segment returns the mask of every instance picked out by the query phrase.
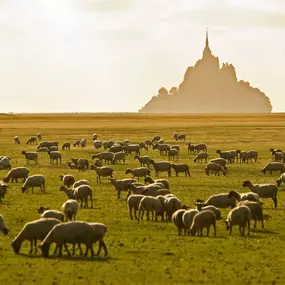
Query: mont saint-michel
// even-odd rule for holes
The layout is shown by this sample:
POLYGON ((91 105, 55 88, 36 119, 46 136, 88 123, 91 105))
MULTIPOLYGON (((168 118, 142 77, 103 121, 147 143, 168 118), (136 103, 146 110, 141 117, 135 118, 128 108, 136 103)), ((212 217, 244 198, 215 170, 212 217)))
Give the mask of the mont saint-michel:
POLYGON ((198 60, 194 66, 187 69, 182 82, 178 87, 172 87, 169 91, 163 87, 158 90, 158 95, 154 96, 146 105, 139 110, 140 113, 270 113, 273 109, 269 98, 257 88, 252 87, 249 82, 237 79, 235 68, 232 64, 224 63, 220 66, 219 58, 213 55, 209 46, 208 31, 206 34, 206 41, 202 59, 198 60))

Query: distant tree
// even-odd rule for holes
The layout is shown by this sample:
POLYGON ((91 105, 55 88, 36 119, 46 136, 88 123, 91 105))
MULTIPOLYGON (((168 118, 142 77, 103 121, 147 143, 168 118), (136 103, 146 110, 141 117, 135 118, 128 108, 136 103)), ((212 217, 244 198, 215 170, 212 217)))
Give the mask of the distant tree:
POLYGON ((163 97, 167 95, 169 95, 169 94, 166 88, 163 87, 158 90, 158 95, 159 97, 163 97))
POLYGON ((173 95, 177 92, 178 88, 176 87, 172 87, 169 92, 170 95, 173 95))

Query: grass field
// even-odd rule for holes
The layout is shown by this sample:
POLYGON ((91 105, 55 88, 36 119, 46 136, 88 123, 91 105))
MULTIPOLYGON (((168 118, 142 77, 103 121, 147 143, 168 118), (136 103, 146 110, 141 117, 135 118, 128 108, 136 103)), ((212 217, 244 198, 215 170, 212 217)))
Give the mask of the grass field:
MULTIPOLYGON (((285 220, 285 191, 280 186, 278 196, 278 208, 274 210, 272 200, 264 199, 264 214, 271 215, 271 219, 265 222, 265 230, 258 224, 257 229, 251 233, 251 237, 239 237, 238 227, 233 229, 233 236, 229 236, 222 221, 217 221, 217 237, 212 237, 212 230, 209 237, 198 237, 178 236, 174 223, 144 221, 140 224, 129 219, 124 192, 119 202, 116 197, 116 192, 106 179, 97 185, 95 172, 79 172, 68 168, 66 164, 51 166, 46 153, 39 153, 39 165, 29 165, 30 174, 40 173, 46 176, 46 194, 41 194, 37 188, 34 194, 29 193, 22 194, 20 190, 22 183, 9 183, 8 193, 0 205, 0 213, 5 217, 6 223, 10 231, 7 237, 0 234, 0 284, 155 284, 285 284, 285 220), (24 243, 20 255, 15 255, 10 244, 26 222, 39 218, 36 208, 42 204, 53 209, 59 209, 66 199, 65 193, 59 191, 60 184, 59 175, 71 173, 78 179, 88 179, 91 183, 94 195, 94 209, 79 209, 78 220, 103 222, 109 227, 105 240, 109 253, 109 257, 84 258, 77 256, 70 258, 64 257, 60 259, 53 257, 46 259, 39 255, 29 255, 29 242, 24 243)), ((259 152, 258 163, 228 165, 229 175, 225 177, 219 176, 206 176, 204 172, 205 163, 193 164, 193 155, 187 155, 186 142, 180 142, 181 151, 179 161, 190 165, 191 178, 173 176, 169 179, 172 192, 186 204, 195 207, 194 203, 197 198, 205 199, 213 194, 236 190, 240 192, 248 192, 241 185, 243 180, 250 180, 254 183, 274 183, 281 173, 263 175, 260 171, 271 159, 269 147, 284 149, 285 114, 232 116, 228 115, 182 116, 164 116, 125 114, 82 114, 44 115, 35 114, 31 115, 0 115, 0 143, 1 155, 10 155, 13 168, 25 165, 25 159, 21 154, 22 150, 34 151, 36 146, 25 144, 28 137, 39 132, 43 134, 43 140, 57 140, 61 143, 83 138, 87 138, 87 149, 72 148, 70 152, 63 151, 63 161, 81 157, 91 159, 92 154, 96 153, 92 145, 92 133, 97 132, 100 140, 123 140, 127 138, 132 142, 140 142, 159 134, 169 144, 177 144, 172 138, 172 132, 186 133, 188 142, 207 144, 210 158, 215 158, 217 149, 225 150, 236 149, 247 150, 254 149, 259 152), (16 135, 20 136, 21 144, 15 145, 12 138, 16 135)), ((138 162, 129 155, 125 165, 114 165, 115 177, 120 179, 126 177, 124 169, 138 167, 138 162)), ((156 160, 167 160, 160 156, 157 150, 149 150, 148 154, 156 160)), ((227 209, 222 211, 224 219, 229 211, 227 209)), ((0 179, 8 172, 1 170, 0 179)))

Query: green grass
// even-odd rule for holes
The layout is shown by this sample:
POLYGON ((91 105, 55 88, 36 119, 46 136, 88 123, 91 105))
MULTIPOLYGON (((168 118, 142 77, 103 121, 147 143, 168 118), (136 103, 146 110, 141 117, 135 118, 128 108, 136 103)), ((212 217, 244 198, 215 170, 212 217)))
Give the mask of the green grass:
MULTIPOLYGON (((5 217, 6 223, 10 231, 7 237, 0 234, 0 284, 166 284, 285 284, 284 264, 285 242, 285 225, 284 221, 285 203, 284 185, 279 188, 277 210, 273 209, 273 200, 264 199, 264 213, 272 217, 269 221, 265 221, 265 230, 258 224, 257 229, 251 233, 251 237, 240 237, 238 229, 234 228, 232 237, 229 237, 222 221, 218 221, 216 239, 210 231, 210 237, 197 237, 179 236, 173 223, 143 221, 139 224, 129 218, 124 192, 120 201, 116 200, 116 193, 108 181, 103 178, 102 184, 97 184, 95 173, 89 171, 84 173, 68 169, 66 164, 50 166, 47 154, 39 153, 39 165, 29 165, 30 174, 45 174, 47 194, 41 194, 37 188, 34 194, 28 193, 22 194, 20 190, 22 183, 9 183, 8 193, 0 205, 0 213, 5 217), (10 244, 26 222, 39 218, 36 208, 42 205, 58 210, 66 199, 65 193, 59 191, 60 184, 59 175, 70 173, 78 179, 88 179, 91 183, 94 195, 94 209, 79 209, 78 220, 104 222, 108 228, 105 241, 109 251, 109 258, 97 257, 93 259, 76 256, 71 258, 64 257, 60 259, 53 257, 46 259, 39 255, 28 255, 29 243, 23 243, 20 255, 15 255, 10 244)), ((35 150, 36 146, 29 146, 25 143, 29 136, 41 132, 44 140, 58 140, 61 144, 66 141, 72 142, 76 139, 87 138, 87 148, 83 149, 72 148, 70 152, 62 151, 64 163, 72 158, 86 157, 91 161, 92 154, 98 152, 93 149, 91 137, 94 132, 99 133, 99 139, 125 140, 126 138, 133 142, 140 142, 159 134, 167 143, 176 144, 172 137, 173 132, 185 133, 189 142, 196 143, 205 142, 211 159, 217 157, 215 150, 239 149, 243 150, 256 149, 259 153, 259 162, 246 165, 235 164, 228 166, 229 175, 225 177, 206 176, 204 172, 205 163, 193 164, 193 155, 187 155, 186 142, 180 142, 181 151, 180 162, 189 164, 192 177, 170 177, 171 191, 186 204, 195 207, 194 203, 197 198, 207 199, 211 194, 233 191, 247 192, 241 186, 243 180, 250 180, 255 183, 274 183, 280 173, 262 175, 260 171, 271 159, 268 148, 283 148, 285 114, 265 115, 225 116, 220 115, 190 116, 165 116, 125 114, 99 115, 89 114, 42 115, 0 115, 1 136, 0 145, 1 155, 11 155, 13 167, 26 165, 21 150, 35 150), (21 145, 12 144, 14 135, 20 136, 21 145)), ((125 178, 124 169, 138 167, 138 162, 129 156, 125 165, 114 165, 115 178, 125 178)), ((165 156, 161 157, 157 151, 151 150, 147 153, 156 160, 167 160, 165 156)), ((224 219, 230 209, 221 210, 224 219)), ((1 171, 0 176, 2 179, 7 171, 1 171)))

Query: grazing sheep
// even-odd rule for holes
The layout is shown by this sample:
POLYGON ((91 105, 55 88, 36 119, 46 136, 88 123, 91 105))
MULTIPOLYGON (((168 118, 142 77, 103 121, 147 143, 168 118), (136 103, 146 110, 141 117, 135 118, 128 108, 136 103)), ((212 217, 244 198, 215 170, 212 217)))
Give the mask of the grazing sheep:
POLYGON ((73 199, 69 199, 62 205, 61 209, 64 214, 66 218, 66 221, 71 221, 76 219, 76 215, 79 207, 79 205, 77 201, 73 199))
MULTIPOLYGON (((280 186, 282 182, 285 183, 285 173, 281 174, 281 175, 276 181, 278 187, 280 187, 280 186)), ((7 181, 4 181, 4 178, 3 181, 5 182, 7 181)))
MULTIPOLYGON (((54 242, 58 245, 59 251, 58 256, 62 256, 62 246, 67 243, 71 243, 73 245, 82 243, 86 245, 86 249, 85 256, 87 256, 89 250, 91 251, 91 255, 93 258, 94 254, 92 243, 93 245, 94 230, 92 226, 86 222, 76 221, 59 224, 53 227, 54 228, 50 231, 42 242, 40 246, 44 257, 49 257, 49 252, 50 244, 54 242)), ((70 257, 70 253, 66 247, 68 254, 70 257)))
POLYGON ((10 158, 8 157, 1 157, 0 160, 0 169, 5 169, 3 170, 7 169, 11 170, 10 158))
POLYGON ((140 142, 139 145, 140 149, 146 149, 144 150, 148 151, 148 147, 144 142, 140 142))
POLYGON ((51 218, 47 218, 43 219, 40 219, 29 222, 25 224, 25 225, 20 232, 14 239, 11 244, 11 245, 13 249, 16 254, 19 254, 21 248, 21 244, 26 240, 30 241, 30 249, 29 254, 35 253, 36 255, 37 251, 37 240, 41 240, 42 241, 54 226, 61 223, 59 220, 51 218))
POLYGON ((4 182, 6 183, 10 181, 11 178, 11 182, 16 181, 16 183, 18 183, 18 179, 21 178, 23 178, 23 182, 25 182, 26 178, 28 177, 29 171, 26 167, 18 167, 10 170, 3 179, 4 182))
POLYGON ((209 177, 210 172, 214 172, 215 176, 218 174, 219 177, 221 171, 225 177, 226 173, 226 170, 219 164, 211 162, 206 165, 205 170, 206 175, 208 175, 209 177))
POLYGON ((178 161, 178 157, 179 151, 177 149, 173 148, 172 148, 170 149, 169 149, 167 153, 168 157, 168 160, 172 160, 174 161, 176 157, 176 161, 178 161))
POLYGON ((73 184, 72 188, 76 188, 82 185, 89 185, 89 181, 84 179, 82 179, 77 181, 73 184))
POLYGON ((203 230, 206 226, 207 232, 207 236, 209 236, 209 230, 211 225, 213 225, 214 231, 214 236, 216 236, 216 215, 210 210, 204 210, 194 215, 192 224, 190 228, 190 232, 191 236, 195 236, 198 231, 198 235, 203 236, 203 230))
POLYGON ((176 149, 179 153, 180 149, 179 145, 173 145, 172 144, 171 149, 176 149))
POLYGON ((50 149, 47 147, 39 147, 41 148, 37 148, 36 152, 49 152, 50 149))
POLYGON ((71 144, 68 142, 64 142, 62 146, 62 150, 70 150, 71 144))
POLYGON ((89 168, 89 163, 88 159, 83 158, 79 158, 77 161, 77 164, 76 162, 79 171, 82 170, 82 171, 90 169, 89 168))
POLYGON ((51 142, 45 141, 42 142, 41 141, 37 147, 37 149, 44 147, 47 147, 48 148, 52 146, 57 146, 58 148, 59 142, 55 141, 49 141, 51 142))
POLYGON ((215 163, 219 164, 224 167, 224 168, 227 172, 227 166, 226 168, 227 161, 223 158, 214 158, 216 159, 211 159, 209 163, 215 163))
POLYGON ((145 144, 148 148, 153 146, 153 144, 151 140, 147 139, 144 141, 145 144))
POLYGON ((236 202, 234 197, 228 197, 228 193, 219 193, 221 194, 212 195, 204 204, 204 206, 207 206, 212 205, 218 208, 226 208, 230 207, 232 208, 236 207, 236 202))
POLYGON ((97 183, 101 182, 101 176, 104 177, 111 177, 112 179, 113 175, 113 171, 114 172, 113 168, 105 166, 99 167, 97 167, 93 165, 91 166, 91 170, 95 170, 95 171, 97 175, 96 179, 97 183))
POLYGON ((159 182, 163 184, 164 188, 169 190, 170 188, 169 181, 165 179, 161 179, 153 180, 153 178, 149 176, 145 178, 144 181, 146 184, 149 183, 154 183, 159 182))
POLYGON ((114 153, 110 152, 104 152, 102 153, 96 154, 92 156, 92 159, 95 159, 96 158, 102 161, 103 160, 104 160, 106 164, 106 162, 111 163, 113 161, 114 153))
POLYGON ((93 143, 94 148, 97 149, 101 148, 102 146, 102 141, 96 140, 94 140, 93 143))
POLYGON ((176 141, 184 140, 185 142, 186 138, 186 135, 184 134, 178 134, 175 139, 176 139, 176 141))
POLYGON ((41 133, 37 133, 36 137, 40 140, 42 140, 42 137, 41 133))
POLYGON ((275 162, 282 162, 284 165, 285 159, 285 154, 282 152, 273 151, 272 154, 273 158, 275 162))
POLYGON ((157 141, 158 141, 162 138, 161 137, 157 135, 158 136, 154 136, 152 140, 152 142, 157 141))
POLYGON ((68 165, 70 169, 78 169, 78 166, 75 164, 71 162, 67 162, 67 166, 68 165))
POLYGON ((133 212, 134 210, 135 219, 138 220, 137 213, 137 212, 139 209, 139 205, 142 198, 145 197, 144 195, 136 194, 132 195, 130 195, 127 199, 127 203, 129 208, 130 218, 132 221, 133 219, 132 211, 133 212))
POLYGON ((159 172, 167 172, 169 177, 171 176, 171 163, 169 162, 164 161, 162 162, 155 162, 154 160, 150 160, 150 164, 154 167, 156 177, 157 176, 159 176, 159 172))
POLYGON ((74 147, 77 147, 75 146, 79 147, 80 145, 80 140, 76 140, 73 144, 74 147))
POLYGON ((229 198, 234 197, 237 201, 238 202, 246 200, 253 201, 260 203, 260 198, 258 194, 253 192, 245 193, 241 194, 236 191, 233 190, 229 192, 228 196, 229 198))
POLYGON ((140 155, 140 148, 139 144, 128 144, 130 145, 125 145, 123 148, 124 151, 128 154, 132 155, 133 151, 135 154, 136 155, 140 155))
POLYGON ((37 145, 37 137, 35 136, 33 136, 29 138, 26 144, 32 144, 36 143, 37 145))
POLYGON ((193 161, 194 161, 194 163, 198 162, 199 160, 202 164, 204 158, 205 162, 207 162, 208 156, 209 156, 207 152, 201 152, 197 154, 193 161))
POLYGON ((157 149, 158 151, 159 149, 160 155, 161 155, 165 154, 166 155, 171 148, 172 147, 168 144, 156 144, 153 146, 153 150, 157 149))
MULTIPOLYGON (((156 183, 148 185, 136 185, 135 183, 131 183, 131 184, 126 185, 126 189, 129 189, 127 197, 129 197, 130 193, 130 191, 134 194, 142 194, 150 196, 154 196, 154 195, 152 194, 156 194, 155 197, 156 196, 159 195, 158 192, 156 192, 154 193, 153 191, 157 191, 162 189, 162 185, 160 184, 156 184, 156 183), (151 192, 143 194, 145 193, 142 192, 146 192, 147 190, 151 190, 151 192)), ((165 190, 167 190, 166 188, 165 190)), ((168 192, 169 194, 169 191, 168 192)))
POLYGON ((25 181, 22 187, 21 186, 22 193, 27 192, 28 194, 28 190, 31 186, 32 190, 32 193, 34 193, 33 189, 35 188, 33 187, 39 187, 41 188, 41 192, 45 192, 45 180, 44 176, 39 174, 34 174, 36 175, 29 176, 25 181))
POLYGON ((273 200, 275 208, 277 208, 277 194, 278 188, 273 184, 253 184, 249 181, 244 181, 242 185, 244 188, 247 187, 253 192, 258 194, 260 198, 270 198, 273 200))
POLYGON ((194 145, 190 143, 189 142, 187 146, 188 152, 189 155, 192 151, 193 155, 195 153, 199 153, 201 151, 207 152, 207 148, 206 144, 202 143, 194 145))
POLYGON ((265 174, 266 174, 266 171, 269 171, 272 176, 272 174, 273 171, 280 171, 281 174, 285 172, 285 165, 283 163, 279 162, 271 162, 265 166, 261 171, 262 172, 265 174))
POLYGON ((251 219, 254 219, 255 221, 254 228, 256 228, 257 220, 261 221, 262 225, 262 228, 264 228, 263 213, 262 205, 258 202, 245 200, 244 201, 240 201, 237 206, 245 205, 246 206, 250 209, 251 213, 251 219))
POLYGON ((138 218, 137 216, 138 223, 143 219, 144 213, 146 210, 147 221, 149 221, 149 214, 151 211, 152 215, 152 221, 155 217, 155 221, 157 221, 157 216, 162 214, 163 210, 160 202, 159 199, 156 198, 151 196, 144 196, 140 201, 139 206, 138 210, 139 208, 138 218))
POLYGON ((202 211, 209 210, 213 212, 216 216, 216 220, 220 220, 222 219, 221 215, 221 211, 216 207, 212 205, 204 206, 204 204, 200 202, 196 202, 195 205, 196 205, 196 209, 200 212, 202 211))
POLYGON ((133 175, 132 179, 134 179, 136 177, 138 178, 138 182, 140 177, 145 177, 146 179, 146 177, 151 175, 151 173, 149 169, 145 167, 141 167, 139 168, 132 169, 128 168, 125 173, 126 174, 132 173, 131 174, 133 175))
POLYGON ((238 150, 237 152, 239 153, 240 161, 240 163, 246 163, 244 162, 248 163, 250 161, 251 163, 253 159, 255 163, 256 161, 257 163, 258 153, 258 152, 254 150, 244 151, 242 151, 238 150))
POLYGON ((173 214, 176 210, 178 210, 182 208, 182 204, 180 200, 176 197, 168 197, 164 202, 164 210, 166 213, 166 220, 170 222, 173 214))
POLYGON ((75 182, 75 179, 73 175, 68 174, 66 175, 61 175, 59 176, 60 180, 61 181, 62 181, 64 186, 66 185, 68 187, 72 186, 75 182))
POLYGON ((162 195, 163 196, 172 193, 167 189, 162 189, 164 188, 159 189, 149 188, 142 191, 142 193, 143 195, 148 196, 156 197, 160 195, 162 195))
POLYGON ((87 142, 85 138, 84 138, 80 140, 80 145, 82 148, 86 147, 86 144, 87 142))
POLYGON ((190 233, 190 229, 193 221, 194 216, 198 213, 200 212, 196 209, 189 209, 191 210, 187 210, 183 213, 182 220, 182 221, 184 225, 185 230, 189 237, 190 233))
POLYGON ((147 156, 139 156, 137 155, 133 158, 136 159, 139 161, 141 167, 147 166, 149 168, 151 157, 147 156))
POLYGON ((95 132, 92 136, 92 140, 94 141, 98 139, 98 134, 96 133, 95 132))
POLYGON ((125 161, 126 153, 122 151, 120 152, 118 152, 114 154, 113 158, 112 163, 116 164, 117 161, 120 163, 122 160, 124 165, 125 163, 125 161))
POLYGON ((185 209, 180 209, 176 211, 175 211, 172 216, 172 220, 173 220, 175 226, 177 227, 178 231, 178 236, 181 236, 182 232, 183 228, 184 229, 184 233, 186 236, 186 229, 182 219, 183 216, 186 211, 185 209))
POLYGON ((53 164, 55 160, 57 165, 58 164, 58 160, 60 161, 60 165, 62 161, 61 158, 61 153, 58 151, 49 151, 48 154, 50 158, 50 164, 53 164))
POLYGON ((117 192, 117 196, 118 200, 120 199, 120 195, 121 191, 127 191, 128 189, 129 184, 134 183, 132 182, 136 182, 137 181, 133 179, 129 179, 117 180, 114 178, 109 178, 109 179, 111 183, 115 188, 115 189, 117 192))
POLYGON ((217 150, 216 153, 220 155, 220 157, 226 159, 228 162, 229 163, 235 162, 234 161, 237 155, 237 151, 233 152, 234 151, 226 151, 222 152, 221 150, 217 150))
POLYGON ((0 216, 0 231, 5 235, 7 235, 9 231, 9 230, 6 226, 4 220, 4 218, 1 214, 0 216))
POLYGON ((41 215, 41 218, 53 218, 58 220, 62 222, 64 222, 64 217, 65 217, 63 213, 59 211, 55 210, 51 210, 47 208, 43 207, 40 207, 38 210, 38 211, 41 215), (45 209, 47 210, 44 210, 45 209))
POLYGON ((20 144, 20 140, 18 136, 15 136, 14 139, 14 143, 16 144, 20 144))
POLYGON ((105 224, 101 223, 87 223, 93 228, 92 243, 94 243, 99 242, 99 246, 98 250, 96 254, 97 256, 100 254, 101 250, 102 246, 106 257, 108 254, 108 253, 106 245, 103 239, 107 231, 107 227, 105 224))
POLYGON ((80 205, 82 208, 83 204, 83 200, 84 202, 84 207, 87 208, 88 206, 88 197, 90 198, 91 206, 92 209, 93 207, 92 192, 92 188, 88 185, 81 185, 75 188, 69 189, 64 186, 62 186, 60 187, 60 191, 64 191, 67 194, 68 198, 73 199, 79 200, 81 203, 80 205))
POLYGON ((225 222, 227 229, 228 231, 229 229, 229 235, 233 234, 232 233, 232 228, 234 225, 238 225, 241 236, 245 236, 244 235, 246 224, 248 227, 248 237, 250 234, 250 226, 251 212, 249 208, 247 206, 243 205, 242 205, 231 210, 229 213, 225 222))
POLYGON ((35 152, 30 152, 22 151, 22 155, 24 155, 26 159, 26 164, 29 164, 30 159, 31 160, 35 162, 36 165, 38 162, 38 154, 35 152))
POLYGON ((173 164, 171 165, 175 172, 177 177, 179 176, 179 173, 185 173, 185 177, 187 177, 187 174, 190 178, 190 173, 189 166, 186 164, 173 164))
POLYGON ((123 152, 123 147, 119 144, 116 144, 112 145, 109 149, 109 151, 114 153, 123 152))

